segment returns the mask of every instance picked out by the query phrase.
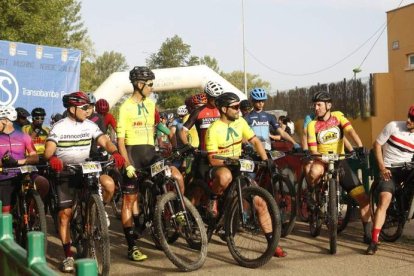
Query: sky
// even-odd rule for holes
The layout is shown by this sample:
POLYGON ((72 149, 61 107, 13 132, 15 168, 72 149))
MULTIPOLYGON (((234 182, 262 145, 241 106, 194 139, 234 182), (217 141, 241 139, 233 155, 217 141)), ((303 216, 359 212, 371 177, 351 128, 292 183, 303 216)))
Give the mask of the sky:
POLYGON ((370 73, 387 72, 387 31, 381 28, 386 21, 386 12, 395 8, 413 3, 414 0, 173 0, 151 0, 147 1, 135 0, 82 0, 81 15, 98 56, 107 51, 115 51, 124 54, 129 66, 144 65, 151 53, 156 53, 166 39, 178 35, 187 44, 191 46, 191 55, 200 56, 208 55, 217 59, 220 69, 226 73, 243 69, 243 36, 242 3, 244 3, 244 36, 246 71, 258 75, 262 79, 271 83, 272 92, 297 87, 306 87, 317 83, 332 82, 353 77, 353 69, 360 67, 361 71, 356 77, 367 77, 370 73))

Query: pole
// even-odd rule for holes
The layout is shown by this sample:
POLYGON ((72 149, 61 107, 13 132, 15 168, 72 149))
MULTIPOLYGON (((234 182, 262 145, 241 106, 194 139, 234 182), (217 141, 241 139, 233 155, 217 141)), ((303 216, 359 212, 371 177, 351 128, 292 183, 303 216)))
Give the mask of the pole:
POLYGON ((245 32, 244 15, 244 0, 242 0, 242 27, 243 51, 243 62, 244 80, 244 92, 246 95, 247 97, 247 79, 246 66, 246 62, 245 45, 245 32))

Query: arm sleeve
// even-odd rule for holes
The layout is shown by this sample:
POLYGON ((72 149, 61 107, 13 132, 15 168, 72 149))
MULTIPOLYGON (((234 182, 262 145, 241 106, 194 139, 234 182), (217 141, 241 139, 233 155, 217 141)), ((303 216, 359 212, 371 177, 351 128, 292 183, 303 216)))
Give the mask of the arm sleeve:
POLYGON ((276 117, 274 115, 268 114, 269 118, 269 121, 270 125, 275 129, 273 130, 277 130, 280 127, 278 123, 277 122, 276 117))
POLYGON ((158 130, 167 135, 171 134, 170 133, 170 132, 169 128, 164 125, 165 124, 159 123, 158 122, 157 129, 158 130))
POLYGON ((108 124, 111 125, 114 130, 116 130, 117 126, 117 122, 113 115, 108 113, 109 117, 108 124))

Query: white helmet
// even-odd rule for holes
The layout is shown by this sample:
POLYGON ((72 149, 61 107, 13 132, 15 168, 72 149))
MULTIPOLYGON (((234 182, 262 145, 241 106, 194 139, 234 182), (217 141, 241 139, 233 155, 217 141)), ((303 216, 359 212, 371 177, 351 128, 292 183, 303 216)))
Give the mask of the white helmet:
POLYGON ((212 81, 208 81, 206 85, 205 84, 204 92, 208 95, 214 98, 217 97, 223 93, 224 91, 222 87, 219 83, 212 81))
POLYGON ((181 105, 183 106, 179 106, 177 110, 177 114, 180 116, 184 116, 188 114, 188 111, 186 105, 181 105))
POLYGON ((11 121, 15 121, 17 118, 17 113, 14 107, 12 106, 0 106, 0 118, 6 118, 10 120, 11 121))

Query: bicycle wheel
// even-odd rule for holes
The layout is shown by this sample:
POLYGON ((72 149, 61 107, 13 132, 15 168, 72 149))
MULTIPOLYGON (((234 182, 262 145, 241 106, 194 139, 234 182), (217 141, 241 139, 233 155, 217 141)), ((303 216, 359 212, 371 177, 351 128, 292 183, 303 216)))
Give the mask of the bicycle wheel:
POLYGON ((44 249, 46 255, 47 247, 47 226, 46 221, 45 210, 43 202, 39 194, 34 190, 29 190, 26 195, 24 199, 25 200, 27 213, 24 212, 23 203, 21 198, 22 194, 19 195, 16 213, 16 221, 17 219, 15 235, 17 243, 24 248, 27 248, 27 235, 29 231, 39 231, 44 233, 44 249))
POLYGON ((319 185, 310 191, 308 189, 306 193, 309 193, 309 195, 305 195, 306 197, 311 199, 312 200, 314 204, 313 205, 315 206, 308 206, 308 202, 306 202, 306 207, 308 211, 308 218, 309 228, 311 236, 316 237, 320 235, 322 224, 322 213, 319 206, 319 200, 321 191, 319 185))
POLYGON ((105 212, 103 204, 98 194, 92 194, 89 199, 87 207, 86 230, 86 236, 87 244, 86 253, 88 258, 93 258, 97 261, 98 267, 98 273, 101 275, 109 275, 110 265, 110 244, 107 224, 105 212))
POLYGON ((274 196, 276 202, 279 208, 281 219, 282 227, 281 236, 285 237, 290 234, 293 229, 295 225, 296 217, 296 203, 295 190, 293 185, 291 181, 288 177, 278 174, 274 174, 272 177, 272 181, 274 196))
POLYGON ((250 268, 256 268, 264 265, 272 258, 280 238, 281 232, 281 222, 280 213, 274 199, 269 192, 260 187, 254 186, 242 188, 242 199, 243 213, 240 209, 240 204, 238 197, 234 197, 225 214, 225 233, 229 250, 234 259, 242 266, 250 268), (268 243, 263 226, 272 232, 272 240, 268 243), (259 220, 259 210, 262 214, 262 218, 259 220))
POLYGON ((306 194, 308 191, 308 185, 304 174, 302 174, 302 175, 299 182, 298 181, 297 201, 296 199, 297 205, 298 215, 301 221, 305 222, 309 222, 309 215, 307 203, 306 194))
POLYGON ((354 211, 356 207, 356 204, 353 198, 349 196, 346 192, 342 191, 340 193, 340 201, 338 213, 338 223, 337 232, 338 234, 342 232, 347 226, 354 211))
POLYGON ((173 264, 183 271, 193 271, 199 269, 205 262, 207 255, 207 247, 208 241, 204 224, 198 212, 188 199, 183 196, 185 209, 182 209, 182 204, 177 196, 176 192, 168 192, 160 197, 156 205, 154 216, 154 224, 159 241, 165 254, 173 264), (170 243, 167 239, 171 236, 170 232, 180 234, 174 243, 170 243), (199 246, 194 246, 196 244, 199 246))
MULTIPOLYGON (((401 213, 401 208, 398 204, 398 196, 397 192, 393 197, 391 201, 390 205, 387 210, 385 221, 380 233, 380 237, 385 241, 390 242, 394 242, 400 238, 402 234, 404 227, 404 215, 402 211, 401 213)), ((374 182, 371 187, 370 192, 370 206, 372 218, 374 219, 374 215, 377 208, 378 198, 379 194, 377 190, 378 182, 374 182)))
POLYGON ((332 254, 336 254, 337 250, 337 238, 338 216, 338 202, 337 187, 337 183, 335 179, 329 179, 328 186, 329 184, 329 190, 328 213, 328 226, 330 245, 330 253, 332 254))

